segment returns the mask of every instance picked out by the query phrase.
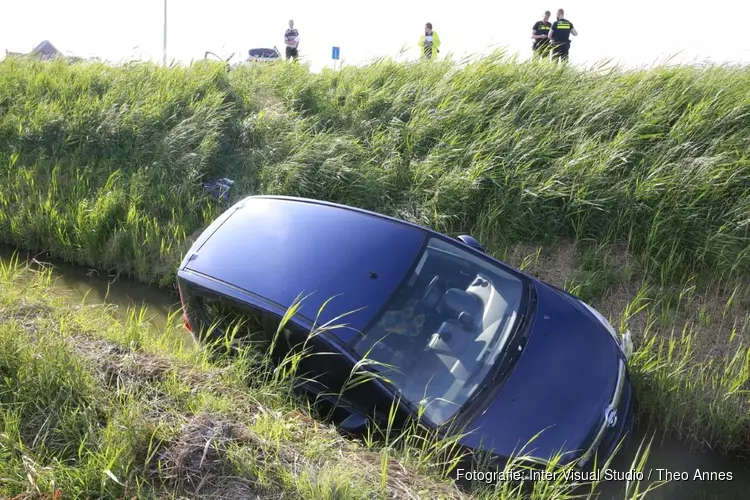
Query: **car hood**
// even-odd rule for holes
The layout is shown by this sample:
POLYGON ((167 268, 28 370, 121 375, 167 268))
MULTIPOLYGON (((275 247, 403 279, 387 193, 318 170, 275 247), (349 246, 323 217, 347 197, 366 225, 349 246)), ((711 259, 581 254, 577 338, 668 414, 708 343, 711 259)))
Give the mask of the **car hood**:
POLYGON ((603 326, 578 304, 576 299, 566 295, 541 282, 534 280, 537 296, 537 308, 527 343, 515 367, 497 394, 482 413, 471 422, 467 430, 473 432, 462 439, 463 443, 474 448, 481 448, 506 457, 522 453, 546 460, 559 451, 567 452, 562 461, 567 462, 576 458, 586 451, 604 418, 604 410, 610 402, 616 389, 619 366, 619 351, 615 342, 603 326), (539 436, 530 443, 531 439, 540 432, 539 436))

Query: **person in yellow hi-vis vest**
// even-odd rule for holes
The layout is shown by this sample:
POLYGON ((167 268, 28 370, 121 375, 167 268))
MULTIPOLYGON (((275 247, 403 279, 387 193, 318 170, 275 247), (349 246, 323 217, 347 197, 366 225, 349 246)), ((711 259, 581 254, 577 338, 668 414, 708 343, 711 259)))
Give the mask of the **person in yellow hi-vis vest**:
POLYGON ((440 39, 437 33, 432 28, 432 24, 428 22, 425 26, 425 33, 420 37, 419 46, 425 59, 435 59, 439 51, 440 39))

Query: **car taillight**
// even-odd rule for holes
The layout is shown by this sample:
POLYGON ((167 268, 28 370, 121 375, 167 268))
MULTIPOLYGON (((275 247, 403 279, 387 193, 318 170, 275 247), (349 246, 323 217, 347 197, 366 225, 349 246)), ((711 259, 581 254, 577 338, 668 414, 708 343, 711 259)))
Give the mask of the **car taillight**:
POLYGON ((184 325, 186 329, 192 333, 192 330, 188 320, 187 313, 186 305, 182 294, 181 288, 178 283, 178 291, 180 299, 182 311, 182 316, 184 325))

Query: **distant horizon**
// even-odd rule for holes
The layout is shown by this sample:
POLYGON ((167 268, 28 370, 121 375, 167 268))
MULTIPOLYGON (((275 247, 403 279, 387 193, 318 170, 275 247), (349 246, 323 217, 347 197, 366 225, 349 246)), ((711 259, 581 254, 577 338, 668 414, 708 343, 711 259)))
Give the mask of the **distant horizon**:
MULTIPOLYGON (((284 54, 283 33, 291 17, 301 34, 300 56, 315 71, 332 66, 331 47, 341 47, 341 64, 358 67, 382 58, 404 61, 418 59, 417 42, 426 21, 432 22, 442 41, 440 60, 451 54, 458 60, 486 56, 494 50, 505 50, 508 56, 523 61, 531 57, 531 27, 548 9, 553 22, 559 5, 581 35, 573 38, 570 63, 579 67, 596 66, 604 63, 630 69, 676 64, 747 65, 750 61, 750 52, 744 30, 730 30, 726 21, 743 7, 737 0, 716 0, 710 10, 700 11, 700 25, 685 32, 683 19, 694 11, 690 5, 672 0, 660 3, 634 0, 627 6, 601 5, 590 0, 568 0, 558 5, 536 1, 520 6, 503 6, 467 0, 459 8, 445 0, 436 0, 428 7, 389 0, 381 0, 376 11, 363 13, 342 0, 334 0, 315 5, 299 0, 289 0, 283 4, 250 5, 232 0, 214 0, 209 8, 195 0, 168 3, 167 59, 184 64, 202 59, 207 50, 225 58, 232 52, 243 60, 250 48, 275 46, 284 54)), ((5 58, 5 51, 27 53, 44 40, 49 40, 62 54, 119 63, 135 60, 162 62, 163 2, 159 0, 111 0, 104 5, 94 0, 71 0, 64 5, 50 0, 38 0, 33 3, 17 3, 0 7, 0 16, 9 21, 0 34, 1 57, 5 58)))
MULTIPOLYGON (((641 70, 659 67, 672 67, 676 66, 693 67, 705 66, 724 67, 750 66, 750 61, 717 61, 709 59, 700 59, 696 56, 693 60, 679 59, 679 53, 665 56, 650 63, 628 64, 610 59, 603 59, 599 61, 571 61, 570 65, 582 69, 591 69, 616 68, 624 70, 641 70)), ((64 56, 98 61, 107 64, 117 65, 140 62, 162 65, 162 58, 144 57, 140 55, 125 56, 119 59, 105 59, 92 54, 85 56, 62 50, 51 40, 43 40, 27 51, 13 51, 6 49, 0 56, 0 61, 6 58, 6 53, 29 55, 37 47, 45 42, 49 42, 64 56)), ((458 56, 449 52, 443 55, 439 63, 451 58, 454 64, 474 63, 494 56, 498 56, 509 61, 515 59, 520 63, 530 62, 531 58, 519 53, 511 53, 507 51, 507 47, 495 47, 490 50, 480 51, 475 54, 465 54, 458 56)), ((402 56, 408 51, 402 50, 395 54, 385 54, 355 63, 349 63, 343 58, 336 62, 336 70, 342 67, 361 67, 379 63, 384 60, 390 60, 399 63, 413 63, 419 61, 417 57, 406 58, 402 56)), ((167 65, 171 67, 178 65, 185 66, 204 60, 204 57, 195 57, 189 60, 172 58, 168 56, 167 65)), ((327 64, 320 67, 315 67, 301 54, 299 62, 310 66, 311 72, 317 73, 325 69, 333 69, 332 64, 327 64)), ((235 53, 228 63, 232 64, 245 60, 247 51, 243 54, 235 53)), ((278 49, 282 54, 283 61, 283 49, 278 49)), ((271 48, 258 46, 253 48, 271 48)), ((219 61, 212 57, 211 61, 219 61)), ((207 51, 222 56, 213 51, 207 51)))

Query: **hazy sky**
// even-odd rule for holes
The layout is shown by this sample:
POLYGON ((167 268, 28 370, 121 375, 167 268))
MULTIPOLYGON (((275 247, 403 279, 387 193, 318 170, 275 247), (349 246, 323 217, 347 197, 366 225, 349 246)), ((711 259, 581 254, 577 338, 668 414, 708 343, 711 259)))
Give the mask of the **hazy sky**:
MULTIPOLYGON (((202 58, 206 50, 226 55, 235 52, 246 55, 249 48, 275 45, 283 52, 283 33, 290 18, 294 19, 301 36, 300 51, 316 70, 331 63, 331 45, 340 46, 344 63, 356 64, 383 55, 396 56, 402 47, 410 49, 402 57, 417 58, 416 44, 426 21, 432 22, 442 41, 440 57, 450 51, 459 56, 469 53, 485 53, 493 47, 505 47, 526 59, 530 53, 532 24, 547 10, 554 12, 561 6, 580 34, 571 46, 571 62, 590 62, 611 59, 627 65, 649 64, 681 51, 677 61, 701 60, 750 62, 750 44, 745 20, 747 3, 730 0, 702 1, 700 10, 694 3, 669 0, 632 0, 628 2, 605 2, 589 0, 565 0, 564 4, 533 0, 506 5, 488 0, 432 1, 381 0, 366 2, 335 0, 238 1, 234 0, 168 0, 168 58, 186 61, 202 58)), ((163 0, 0 0, 0 50, 27 52, 42 40, 48 39, 61 51, 81 56, 96 56, 110 60, 138 57, 162 60, 163 0)))

